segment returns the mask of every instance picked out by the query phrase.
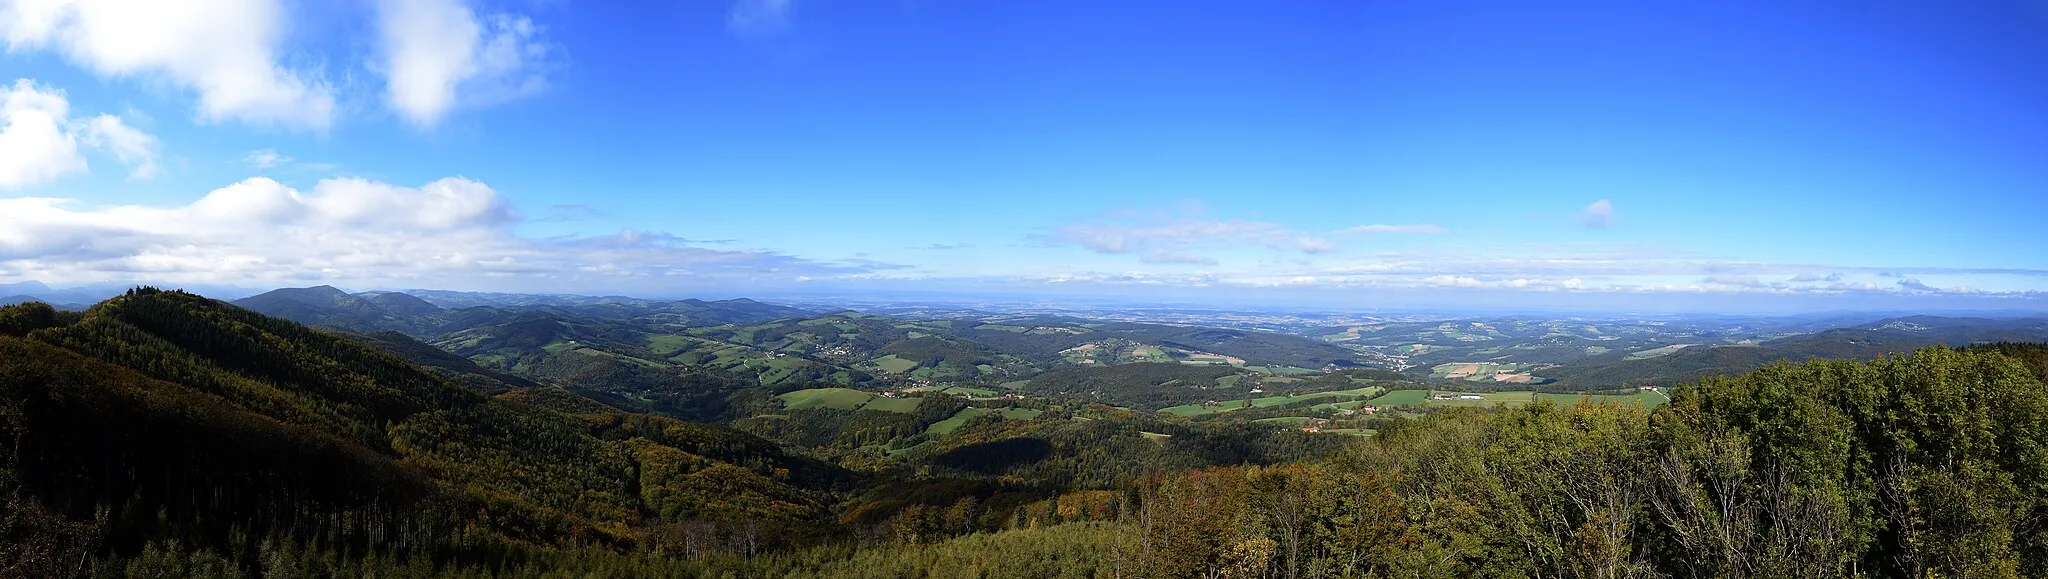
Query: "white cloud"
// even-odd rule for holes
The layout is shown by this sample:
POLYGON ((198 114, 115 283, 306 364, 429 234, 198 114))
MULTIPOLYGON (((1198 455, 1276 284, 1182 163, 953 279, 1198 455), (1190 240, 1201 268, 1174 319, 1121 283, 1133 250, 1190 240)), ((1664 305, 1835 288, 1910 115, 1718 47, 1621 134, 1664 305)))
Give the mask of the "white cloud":
POLYGON ((118 117, 102 114, 87 121, 81 134, 85 144, 107 151, 123 163, 132 166, 130 178, 147 179, 158 175, 159 169, 156 163, 160 150, 160 145, 156 137, 129 126, 118 117))
POLYGON ((325 172, 330 173, 338 169, 338 165, 331 163, 302 161, 272 148, 251 150, 243 156, 242 160, 250 166, 257 169, 271 169, 301 173, 312 172, 325 172))
POLYGON ((187 283, 295 283, 314 280, 379 285, 475 286, 485 277, 512 276, 533 281, 582 279, 585 288, 594 279, 791 279, 797 276, 826 277, 863 274, 896 267, 877 263, 825 263, 769 252, 704 249, 671 235, 628 231, 613 236, 536 240, 512 234, 520 214, 486 184, 455 176, 412 188, 361 179, 326 179, 304 192, 266 178, 253 178, 215 190, 186 205, 169 207, 129 206, 88 208, 73 200, 34 197, 0 198, 0 270, 17 277, 63 282, 145 279, 187 283))
POLYGON ((793 0, 735 0, 729 11, 728 18, 728 29, 736 34, 746 36, 762 36, 782 33, 789 29, 791 15, 795 7, 793 0))
POLYGON ((1337 234, 1437 234, 1448 233, 1448 229, 1438 225, 1430 224, 1409 224, 1403 225, 1371 224, 1351 227, 1338 231, 1337 234))
POLYGON ((461 0, 378 0, 377 21, 383 46, 378 72, 387 77, 386 103, 415 126, 435 126, 450 110, 461 104, 479 104, 532 94, 546 87, 541 71, 551 48, 538 40, 538 28, 526 17, 496 14, 481 18, 461 0))
POLYGON ((323 130, 331 124, 335 101, 330 89, 307 73, 285 67, 277 61, 278 44, 286 35, 286 20, 280 0, 189 0, 173 1, 84 0, 6 0, 0 3, 0 37, 4 37, 10 51, 50 49, 104 77, 145 77, 197 92, 199 118, 210 121, 229 120, 323 130))
POLYGON ((284 155, 273 149, 262 149, 252 151, 245 155, 244 161, 257 168, 272 168, 293 161, 291 157, 284 155))
POLYGON ((1603 229, 1611 226, 1615 218, 1615 211, 1610 200, 1606 199, 1601 199, 1590 204, 1582 211, 1579 220, 1582 225, 1590 228, 1603 229))
POLYGON ((1423 282, 1429 285, 1443 287, 1459 287, 1463 288, 1478 287, 1486 284, 1475 278, 1463 276, 1443 275, 1437 275, 1425 278, 1423 282))
POLYGON ((69 113, 69 104, 61 93, 39 88, 25 78, 17 81, 12 88, 0 87, 0 187, 15 188, 53 180, 68 174, 84 172, 87 168, 86 160, 79 152, 76 136, 65 127, 69 113))
POLYGON ((1937 293, 1943 291, 1939 288, 1933 287, 1926 284, 1915 278, 1907 277, 1896 282, 1897 286, 1907 291, 1937 293))
POLYGON ((157 173, 158 142, 155 137, 128 125, 118 117, 104 114, 81 120, 71 120, 69 102, 61 91, 39 86, 27 79, 19 79, 10 87, 0 85, 0 188, 17 188, 46 182, 88 170, 88 163, 79 146, 104 150, 132 167, 131 178, 149 178, 157 173))

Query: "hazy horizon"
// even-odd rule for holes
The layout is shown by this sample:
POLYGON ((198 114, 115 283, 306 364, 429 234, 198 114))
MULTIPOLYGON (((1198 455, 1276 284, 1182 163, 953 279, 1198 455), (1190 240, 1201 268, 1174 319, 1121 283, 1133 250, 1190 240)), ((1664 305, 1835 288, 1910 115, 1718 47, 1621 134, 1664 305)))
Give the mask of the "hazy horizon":
POLYGON ((1986 2, 1964 9, 1929 3, 1208 3, 834 3, 782 0, 626 5, 513 0, 425 0, 319 5, 233 0, 202 16, 177 7, 1 2, 0 155, 0 283, 122 284, 261 289, 318 285, 649 297, 972 296, 1281 307, 1777 313, 1844 311, 2048 311, 2048 230, 2025 221, 2048 207, 2048 14, 2039 2, 1986 2))

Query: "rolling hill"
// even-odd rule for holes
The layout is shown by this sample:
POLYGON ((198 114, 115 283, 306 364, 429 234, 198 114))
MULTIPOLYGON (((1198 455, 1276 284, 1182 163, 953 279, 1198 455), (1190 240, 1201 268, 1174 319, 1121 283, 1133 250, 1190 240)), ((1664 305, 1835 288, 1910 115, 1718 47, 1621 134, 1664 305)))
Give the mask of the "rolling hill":
POLYGON ((35 303, 0 309, 0 433, 7 443, 0 467, 36 505, 31 522, 58 536, 97 527, 97 537, 77 535, 80 548, 134 549, 156 538, 179 537, 188 545, 233 551, 238 537, 344 541, 393 552, 453 552, 457 545, 631 544, 660 541, 647 529, 689 521, 752 526, 767 533, 805 533, 826 510, 828 494, 852 481, 838 468, 787 453, 768 441, 727 429, 652 416, 613 412, 561 392, 517 387, 498 397, 465 387, 372 346, 190 294, 141 288, 69 316, 35 303))
POLYGON ((1599 389, 1645 385, 1671 385, 1708 376, 1741 374, 1779 361, 1803 361, 1811 359, 1845 359, 1868 360, 1937 345, 1958 346, 1994 342, 2035 342, 2048 340, 2048 318, 1993 319, 1915 316, 1887 319, 1767 341, 1752 345, 1717 345, 1685 348, 1653 357, 1631 357, 1619 351, 1578 363, 1544 371, 1545 375, 1557 379, 1560 388, 1599 389))

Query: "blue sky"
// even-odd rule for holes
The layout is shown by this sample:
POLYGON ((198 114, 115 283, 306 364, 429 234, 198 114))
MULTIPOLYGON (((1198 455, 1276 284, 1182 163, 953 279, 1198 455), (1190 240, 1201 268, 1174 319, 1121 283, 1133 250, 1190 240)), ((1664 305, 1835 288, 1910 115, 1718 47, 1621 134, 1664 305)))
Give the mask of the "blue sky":
POLYGON ((400 0, 216 0, 142 9, 109 0, 0 0, 6 102, 0 137, 0 283, 35 279, 55 285, 135 281, 265 287, 291 284, 698 296, 889 290, 1296 299, 1334 303, 1658 304, 1795 308, 2048 308, 2048 200, 2048 2, 1049 2, 754 0, 667 2, 400 0))

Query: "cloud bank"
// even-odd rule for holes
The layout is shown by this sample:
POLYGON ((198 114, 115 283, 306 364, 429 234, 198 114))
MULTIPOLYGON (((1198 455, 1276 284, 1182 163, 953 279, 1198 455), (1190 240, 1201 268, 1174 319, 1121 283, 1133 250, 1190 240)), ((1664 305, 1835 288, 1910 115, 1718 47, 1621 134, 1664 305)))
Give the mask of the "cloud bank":
POLYGON ((1314 255, 1339 252, 1344 249, 1332 237, 1371 235, 1436 234, 1449 232, 1446 228, 1431 224, 1389 225, 1383 224, 1361 225, 1325 233, 1306 233, 1272 222, 1210 217, 1200 205, 1188 205, 1176 211, 1121 211, 1091 221, 1053 227, 1049 234, 1035 235, 1034 239, 1044 245, 1078 246, 1102 254, 1141 254, 1141 263, 1215 265, 1219 260, 1202 252, 1254 248, 1314 255))
POLYGON ((673 235, 626 230, 616 235, 531 240, 513 233, 522 215, 486 184, 456 176, 412 187, 354 178, 325 179, 304 192, 260 176, 214 190, 187 205, 171 207, 128 206, 89 208, 74 200, 32 197, 0 198, 0 277, 74 283, 139 279, 191 283, 293 284, 313 281, 360 284, 477 287, 489 279, 515 277, 534 283, 647 283, 680 284, 738 280, 785 280, 868 274, 893 265, 816 262, 772 252, 704 249, 673 235))

